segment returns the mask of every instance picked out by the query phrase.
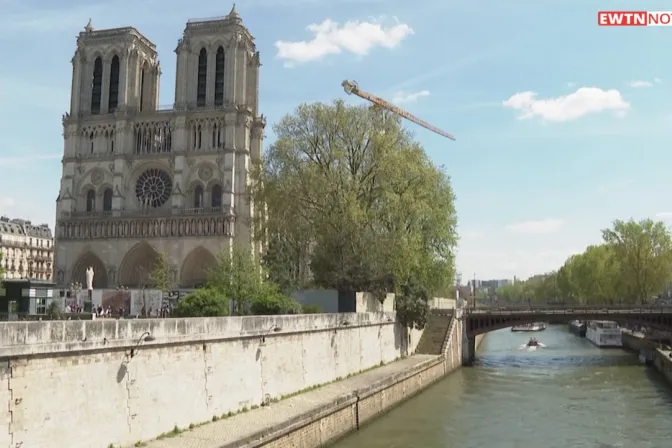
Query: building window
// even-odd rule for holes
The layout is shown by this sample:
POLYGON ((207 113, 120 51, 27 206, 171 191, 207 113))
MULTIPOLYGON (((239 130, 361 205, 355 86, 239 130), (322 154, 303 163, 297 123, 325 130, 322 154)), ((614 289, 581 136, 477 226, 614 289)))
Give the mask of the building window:
POLYGON ((46 314, 47 305, 46 304, 47 299, 45 298, 37 298, 36 301, 36 314, 46 314))
POLYGON ((145 88, 145 75, 146 71, 144 66, 141 71, 140 88, 140 101, 139 110, 142 111, 143 109, 144 100, 145 88))
POLYGON ((108 110, 110 113, 115 111, 118 105, 119 83, 119 77, 120 63, 119 58, 116 54, 111 61, 110 77, 109 92, 109 105, 108 110))
POLYGON ((94 63, 92 86, 91 112, 91 114, 100 114, 101 106, 102 91, 102 87, 103 65, 101 57, 97 57, 94 63))
POLYGON ((206 102, 207 69, 207 62, 208 56, 204 47, 199 54, 198 64, 197 87, 197 107, 201 107, 205 106, 206 102))
POLYGON ((211 205, 213 208, 216 207, 221 207, 222 203, 222 189, 220 185, 214 185, 211 192, 211 205))
POLYGON ((111 188, 106 188, 103 194, 103 211, 111 211, 112 209, 112 204, 113 192, 111 188))
POLYGON ((220 46, 217 51, 216 55, 215 72, 215 106, 222 106, 224 102, 224 80, 225 58, 224 48, 220 46))
POLYGON ((95 192, 93 189, 89 189, 87 193, 86 198, 86 210, 87 212, 91 212, 95 210, 95 192))
POLYGON ((197 208, 201 208, 203 205, 203 189, 204 188, 199 185, 195 187, 194 196, 194 207, 197 208))

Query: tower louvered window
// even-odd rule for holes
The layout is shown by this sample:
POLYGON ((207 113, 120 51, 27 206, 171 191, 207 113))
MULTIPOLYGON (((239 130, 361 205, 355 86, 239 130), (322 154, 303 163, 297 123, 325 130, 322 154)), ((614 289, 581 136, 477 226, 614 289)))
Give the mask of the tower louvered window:
POLYGON ((197 107, 204 107, 206 103, 206 96, 207 74, 207 60, 208 58, 206 50, 202 48, 199 54, 198 66, 197 85, 197 107))
POLYGON ((216 55, 215 66, 215 106, 222 106, 224 102, 224 80, 225 58, 225 53, 223 47, 220 46, 217 51, 216 55))
POLYGON ((118 105, 119 91, 119 77, 120 63, 119 58, 116 54, 111 61, 110 71, 109 98, 109 102, 108 111, 111 113, 116 111, 118 105))
POLYGON ((93 114, 100 114, 101 106, 102 91, 102 87, 103 65, 102 60, 99 56, 94 62, 94 66, 92 84, 91 112, 93 114))

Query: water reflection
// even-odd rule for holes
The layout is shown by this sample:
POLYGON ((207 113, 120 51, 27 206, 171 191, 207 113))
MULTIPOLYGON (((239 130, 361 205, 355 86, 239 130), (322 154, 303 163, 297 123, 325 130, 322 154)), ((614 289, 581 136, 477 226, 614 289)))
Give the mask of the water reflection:
POLYGON ((504 448, 539 448, 627 447, 670 448, 669 423, 672 418, 672 391, 658 373, 640 365, 636 356, 618 349, 601 350, 567 332, 565 327, 552 327, 537 336, 547 347, 530 352, 518 349, 530 337, 504 330, 490 334, 480 352, 474 367, 460 370, 408 402, 336 444, 337 448, 421 448, 446 447, 475 448, 491 447, 504 448))

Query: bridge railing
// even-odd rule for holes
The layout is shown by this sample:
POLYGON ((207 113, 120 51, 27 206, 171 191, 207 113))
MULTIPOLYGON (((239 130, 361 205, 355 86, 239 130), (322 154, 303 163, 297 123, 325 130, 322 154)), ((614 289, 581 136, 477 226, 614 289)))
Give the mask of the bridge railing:
POLYGON ((629 314, 672 314, 672 306, 666 305, 608 304, 581 305, 561 304, 534 304, 530 305, 509 305, 498 307, 497 306, 473 308, 466 308, 467 314, 477 314, 490 315, 497 314, 501 315, 520 314, 629 314))

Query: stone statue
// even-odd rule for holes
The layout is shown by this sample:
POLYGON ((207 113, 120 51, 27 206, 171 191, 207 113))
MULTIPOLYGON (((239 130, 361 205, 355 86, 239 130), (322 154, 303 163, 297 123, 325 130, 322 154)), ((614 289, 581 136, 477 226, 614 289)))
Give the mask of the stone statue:
POLYGON ((88 292, 93 290, 93 285, 94 271, 92 267, 88 267, 86 271, 86 284, 88 292))

